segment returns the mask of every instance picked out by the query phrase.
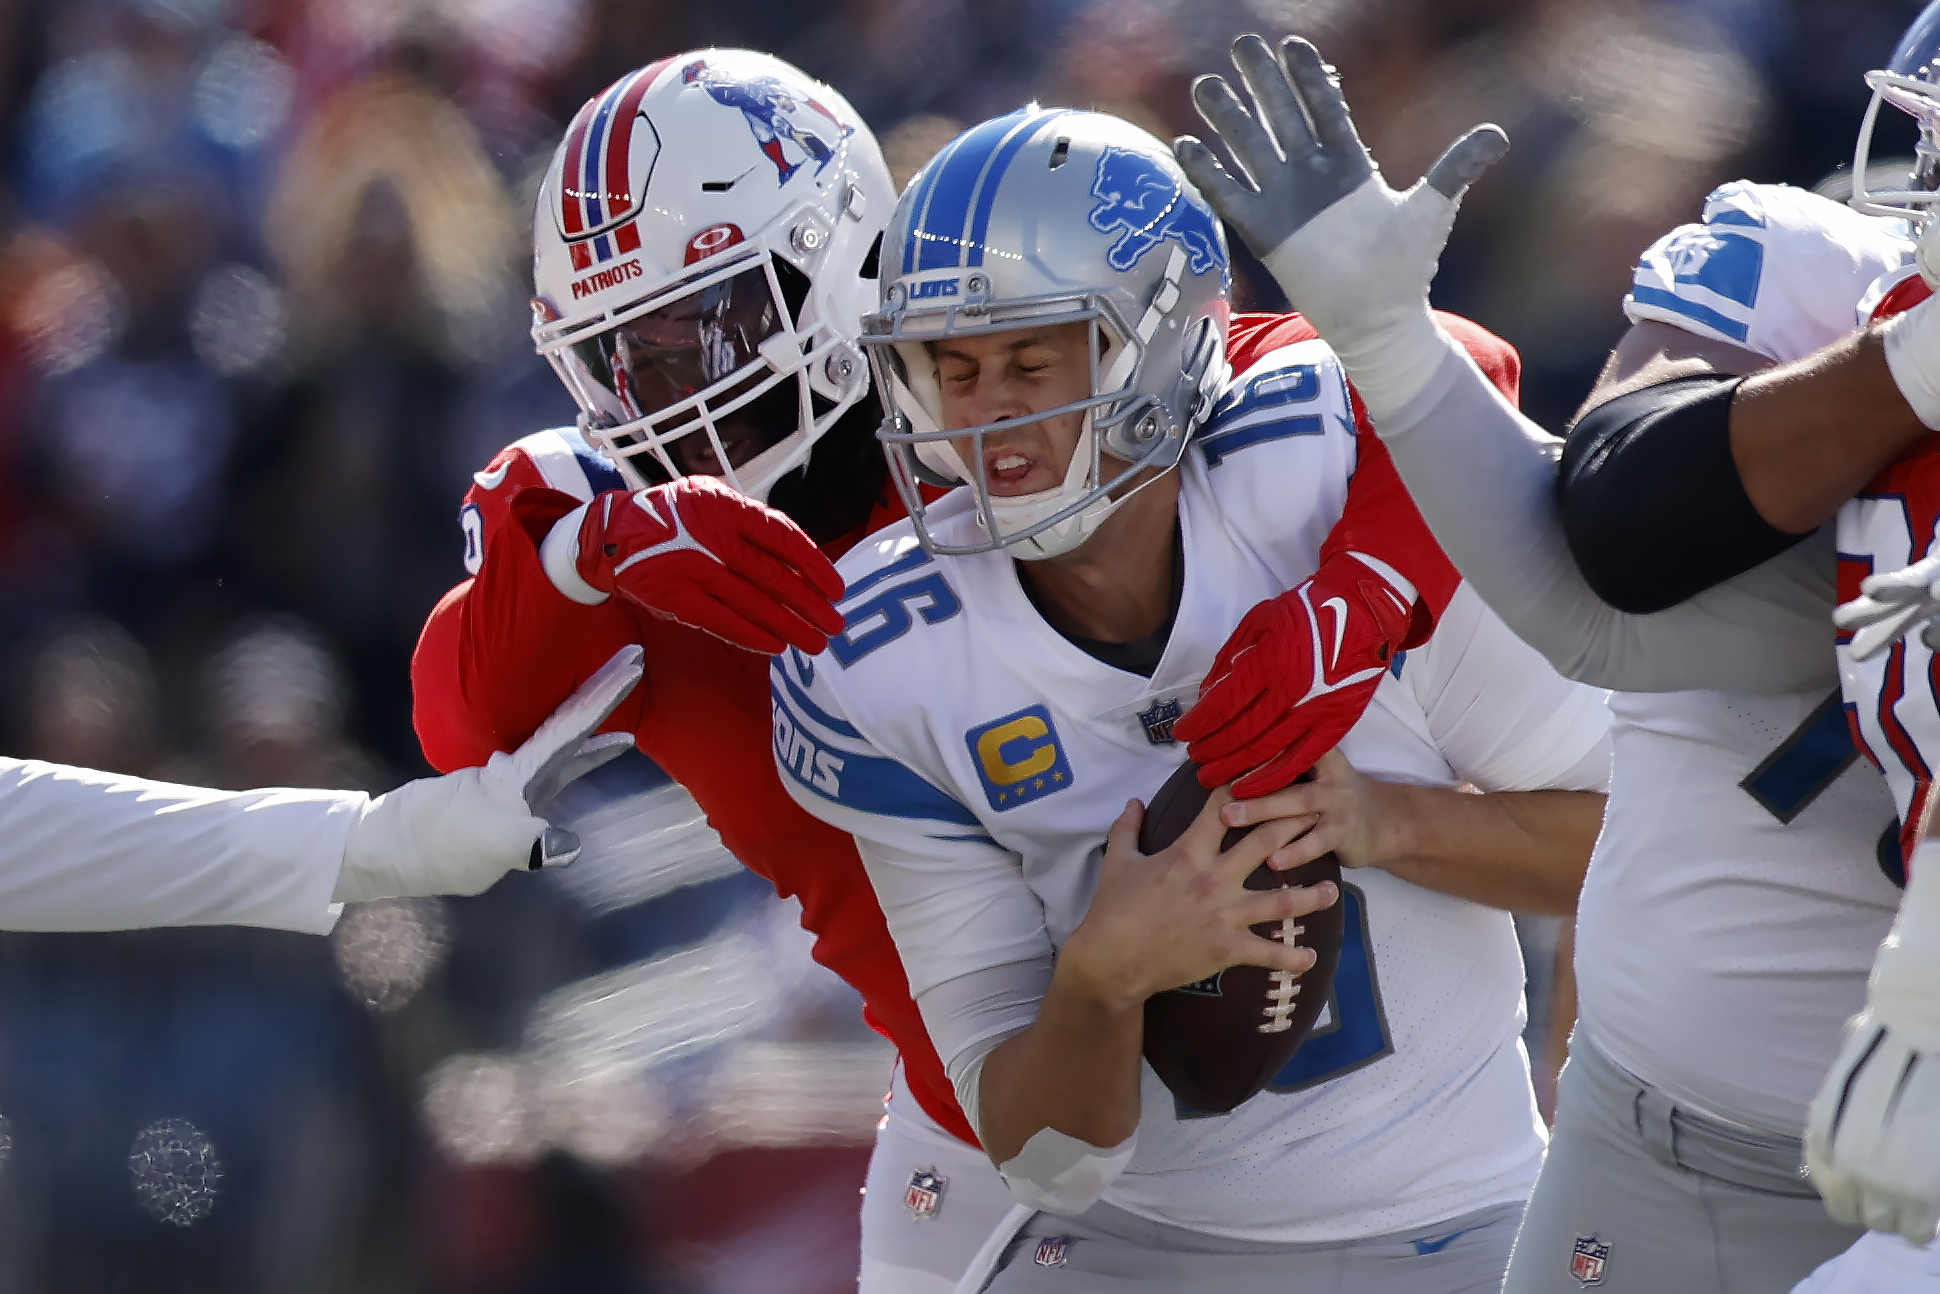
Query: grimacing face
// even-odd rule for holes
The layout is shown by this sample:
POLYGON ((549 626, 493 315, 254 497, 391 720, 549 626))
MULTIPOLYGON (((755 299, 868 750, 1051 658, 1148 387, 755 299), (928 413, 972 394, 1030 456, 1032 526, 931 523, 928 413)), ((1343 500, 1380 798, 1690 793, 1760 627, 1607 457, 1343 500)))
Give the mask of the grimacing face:
MULTIPOLYGON (((1021 419, 1092 395, 1088 324, 1068 323, 950 339, 934 343, 944 428, 958 428, 1021 419)), ((967 437, 951 441, 962 461, 973 471, 981 470, 990 495, 1016 497, 1053 489, 1062 484, 1084 427, 1083 412, 1001 428, 985 435, 981 463, 977 462, 975 438, 967 437)))

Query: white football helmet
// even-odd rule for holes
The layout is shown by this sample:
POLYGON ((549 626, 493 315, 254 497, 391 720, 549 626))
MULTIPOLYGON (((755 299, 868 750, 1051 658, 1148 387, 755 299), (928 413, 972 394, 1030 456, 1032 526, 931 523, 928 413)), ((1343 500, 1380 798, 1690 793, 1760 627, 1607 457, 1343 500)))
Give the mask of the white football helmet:
POLYGON ((705 472, 764 502, 777 481, 805 463, 816 440, 869 391, 867 367, 853 340, 861 315, 875 306, 875 248, 894 201, 892 181, 872 133, 839 94, 775 57, 751 51, 709 49, 656 62, 622 78, 582 106, 554 155, 540 190, 534 222, 534 340, 579 404, 582 428, 636 488, 705 472))
POLYGON ((1940 0, 1933 0, 1910 24, 1886 67, 1866 73, 1865 80, 1874 93, 1862 120, 1853 166, 1853 191, 1849 204, 1863 213, 1922 221, 1940 201, 1940 0), (1902 188, 1874 190, 1869 183, 1868 170, 1876 119, 1883 102, 1912 115, 1920 128, 1914 169, 1902 188))
POLYGON ((888 448, 891 472, 926 549, 952 555, 1010 548, 1023 559, 1050 558, 1077 548, 1130 493, 1121 488, 1146 468, 1172 469, 1230 375, 1225 350, 1230 314, 1230 263, 1219 221, 1180 170, 1169 147, 1129 122, 1106 114, 1031 106, 972 128, 944 148, 910 183, 897 206, 881 251, 882 308, 863 321, 863 338, 888 415, 878 435, 888 448), (982 471, 985 437, 1020 421, 945 428, 934 346, 940 339, 1064 323, 1086 323, 1091 340, 1092 395, 1022 422, 1084 413, 1083 430, 1065 479, 1058 487, 1019 497, 992 496, 982 471), (981 536, 944 541, 931 531, 918 483, 951 486, 967 482, 975 494, 981 536), (972 439, 972 471, 951 441, 972 439))

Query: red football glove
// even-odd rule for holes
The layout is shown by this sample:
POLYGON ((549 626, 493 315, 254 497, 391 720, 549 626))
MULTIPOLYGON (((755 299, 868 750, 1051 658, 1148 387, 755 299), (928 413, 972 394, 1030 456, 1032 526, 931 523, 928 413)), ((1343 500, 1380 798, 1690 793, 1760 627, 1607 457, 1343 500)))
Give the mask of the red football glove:
POLYGON ((845 623, 834 605, 845 585, 830 561, 790 519, 711 477, 696 475, 636 492, 611 489, 585 507, 572 563, 581 579, 600 593, 614 593, 664 619, 675 620, 751 651, 774 654, 791 645, 811 654, 820 652, 845 623))
POLYGON ((1416 590, 1348 553, 1331 556, 1307 582, 1250 610, 1218 653, 1195 706, 1175 724, 1174 735, 1188 743, 1188 755, 1203 766, 1198 777, 1208 789, 1231 782, 1237 798, 1252 798, 1285 788, 1340 742, 1364 712, 1394 655, 1412 628, 1416 590))

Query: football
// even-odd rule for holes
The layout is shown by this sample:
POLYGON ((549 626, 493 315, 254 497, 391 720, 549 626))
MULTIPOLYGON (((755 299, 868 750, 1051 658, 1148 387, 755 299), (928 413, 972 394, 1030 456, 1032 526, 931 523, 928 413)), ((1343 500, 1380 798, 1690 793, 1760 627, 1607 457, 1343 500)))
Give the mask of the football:
MULTIPOLYGON (((1327 1002, 1338 962, 1344 933, 1343 903, 1303 917, 1252 927, 1256 934, 1314 949, 1318 958, 1312 969, 1298 976, 1251 966, 1233 966, 1208 979, 1156 994, 1146 1001, 1143 1054, 1173 1095, 1194 1111, 1211 1114, 1228 1112, 1263 1089, 1295 1054, 1327 1002)), ((1150 855, 1170 845, 1190 826, 1211 795, 1197 780, 1198 764, 1188 761, 1167 780, 1148 805, 1140 835, 1140 851, 1150 855)), ((1249 890, 1341 880, 1339 860, 1331 853, 1284 873, 1262 864, 1244 879, 1249 890)), ((1254 828, 1228 830, 1220 847, 1227 850, 1254 828)))

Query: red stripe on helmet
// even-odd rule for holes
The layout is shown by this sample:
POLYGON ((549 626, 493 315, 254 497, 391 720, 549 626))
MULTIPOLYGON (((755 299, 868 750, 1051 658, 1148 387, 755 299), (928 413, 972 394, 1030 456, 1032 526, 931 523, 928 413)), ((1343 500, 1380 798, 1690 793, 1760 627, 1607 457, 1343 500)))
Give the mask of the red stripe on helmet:
POLYGON ((616 254, 622 254, 636 250, 641 246, 641 237, 636 222, 630 221, 614 231, 616 254))
POLYGON ((585 228, 584 199, 578 195, 578 178, 583 172, 583 151, 587 130, 604 94, 589 100, 576 115, 569 132, 561 170, 560 184, 561 228, 568 237, 581 233, 585 228))
POLYGON ((668 58, 653 63, 638 72, 618 103, 608 134, 606 164, 603 168, 609 218, 632 206, 629 166, 630 138, 638 105, 661 71, 675 60, 668 58))

